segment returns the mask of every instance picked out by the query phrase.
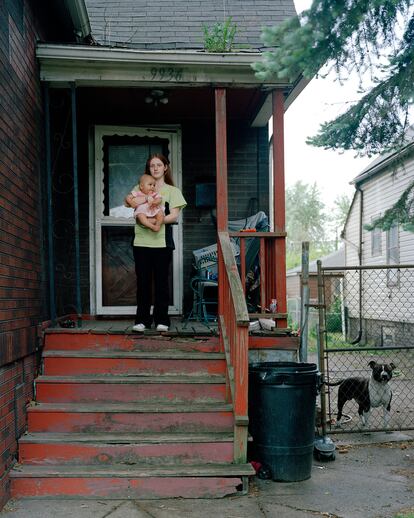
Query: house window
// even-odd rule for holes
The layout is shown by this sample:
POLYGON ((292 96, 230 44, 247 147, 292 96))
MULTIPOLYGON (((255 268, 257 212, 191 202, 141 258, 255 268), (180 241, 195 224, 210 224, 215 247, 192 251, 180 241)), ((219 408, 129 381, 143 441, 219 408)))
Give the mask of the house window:
MULTIPOLYGON (((374 228, 371 232, 371 255, 372 257, 376 256, 381 255, 382 251, 382 232, 380 228, 374 228)), ((371 225, 374 220, 378 219, 379 215, 371 220, 371 225)))
MULTIPOLYGON (((389 265, 399 264, 399 244, 398 240, 399 234, 399 229, 398 224, 394 224, 387 232, 387 237, 386 241, 387 251, 386 258, 388 266, 389 265)), ((387 287, 393 287, 398 286, 399 282, 399 269, 389 269, 387 272, 387 287)))

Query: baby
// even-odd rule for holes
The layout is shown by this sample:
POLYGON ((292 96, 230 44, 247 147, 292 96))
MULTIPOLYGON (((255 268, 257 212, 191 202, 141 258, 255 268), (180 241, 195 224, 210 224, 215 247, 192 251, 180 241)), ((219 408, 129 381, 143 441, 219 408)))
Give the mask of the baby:
POLYGON ((156 232, 159 231, 163 222, 164 214, 164 208, 162 205, 162 197, 155 190, 155 180, 149 174, 144 174, 140 177, 139 184, 139 191, 132 191, 131 194, 136 203, 134 212, 134 216, 140 223, 142 225, 156 232))

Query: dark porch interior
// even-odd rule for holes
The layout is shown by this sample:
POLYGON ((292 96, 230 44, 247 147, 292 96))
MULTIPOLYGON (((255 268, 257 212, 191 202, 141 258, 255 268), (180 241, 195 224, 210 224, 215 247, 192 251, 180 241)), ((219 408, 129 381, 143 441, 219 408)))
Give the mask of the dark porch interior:
MULTIPOLYGON (((87 88, 77 87, 76 92, 77 111, 79 206, 80 275, 82 313, 90 313, 90 295, 89 212, 91 196, 89 189, 89 169, 93 163, 93 150, 90 139, 95 125, 128 126, 157 126, 180 125, 182 132, 182 190, 188 204, 183 214, 183 257, 184 315, 190 311, 192 303, 190 280, 192 276, 192 250, 217 242, 216 229, 211 219, 210 210, 195 208, 195 190, 198 183, 216 183, 214 89, 202 87, 197 88, 163 89, 169 103, 156 105, 144 102, 151 90, 136 88, 87 88)), ((258 128, 249 126, 264 98, 264 93, 256 89, 241 88, 228 90, 227 101, 228 133, 228 179, 229 219, 242 219, 262 209, 268 215, 269 179, 268 132, 267 127, 258 128)), ((52 199, 54 218, 53 230, 55 262, 56 307, 58 316, 75 312, 76 288, 74 226, 72 137, 71 132, 71 89, 50 89, 52 160, 52 199)))

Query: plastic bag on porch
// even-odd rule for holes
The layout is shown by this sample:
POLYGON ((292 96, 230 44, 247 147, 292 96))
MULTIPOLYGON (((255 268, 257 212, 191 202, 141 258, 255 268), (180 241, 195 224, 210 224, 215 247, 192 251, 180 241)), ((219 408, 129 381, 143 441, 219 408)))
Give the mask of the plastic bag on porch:
MULTIPOLYGON (((245 247, 246 253, 245 257, 246 271, 246 300, 249 311, 253 312, 257 311, 258 306, 260 302, 260 272, 259 253, 260 245, 259 240, 253 238, 245 238, 245 247)), ((246 229, 254 229, 258 232, 265 232, 269 231, 269 221, 265 212, 259 210, 259 212, 244 219, 239 220, 229 221, 229 231, 238 231, 246 229)), ((240 238, 235 238, 237 244, 239 245, 240 238)))
MULTIPOLYGON (((253 238, 245 238, 245 251, 246 255, 245 259, 246 269, 246 297, 248 305, 256 311, 259 298, 260 279, 259 256, 259 249, 260 245, 259 240, 253 238)), ((217 244, 215 244, 193 251, 193 263, 198 275, 215 280, 217 279, 217 244)), ((269 230, 269 223, 268 218, 265 212, 259 210, 259 212, 243 219, 228 221, 228 228, 230 232, 240 231, 246 229, 254 229, 258 232, 265 232, 269 230)), ((231 243, 237 264, 240 264, 240 238, 231 238, 231 243)))

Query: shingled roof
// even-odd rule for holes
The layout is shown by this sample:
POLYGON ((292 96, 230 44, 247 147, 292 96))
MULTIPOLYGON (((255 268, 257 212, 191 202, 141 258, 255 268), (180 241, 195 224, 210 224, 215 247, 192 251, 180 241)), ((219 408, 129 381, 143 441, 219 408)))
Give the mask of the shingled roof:
POLYGON ((237 31, 234 43, 236 48, 254 51, 260 50, 263 46, 260 37, 263 26, 273 26, 296 14, 293 0, 206 0, 85 0, 91 25, 93 36, 98 45, 126 47, 151 50, 203 49, 203 25, 209 27, 230 17, 237 26, 237 31))

